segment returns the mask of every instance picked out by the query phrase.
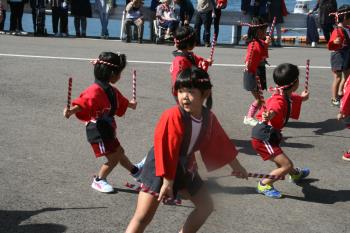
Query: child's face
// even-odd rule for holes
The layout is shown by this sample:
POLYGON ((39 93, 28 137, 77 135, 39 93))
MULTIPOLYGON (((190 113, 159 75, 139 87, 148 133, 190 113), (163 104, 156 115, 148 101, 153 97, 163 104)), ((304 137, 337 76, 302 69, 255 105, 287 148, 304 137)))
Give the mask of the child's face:
POLYGON ((265 39, 266 35, 266 32, 267 28, 266 27, 262 27, 264 28, 259 29, 257 33, 258 38, 261 39, 265 39))
POLYGON ((119 72, 118 74, 116 74, 112 75, 110 79, 110 83, 114 84, 120 79, 121 75, 119 72))
POLYGON ((177 94, 179 104, 185 111, 189 113, 195 117, 199 118, 201 115, 202 106, 205 99, 205 94, 200 91, 199 89, 195 88, 180 88, 178 91, 178 96, 177 94))

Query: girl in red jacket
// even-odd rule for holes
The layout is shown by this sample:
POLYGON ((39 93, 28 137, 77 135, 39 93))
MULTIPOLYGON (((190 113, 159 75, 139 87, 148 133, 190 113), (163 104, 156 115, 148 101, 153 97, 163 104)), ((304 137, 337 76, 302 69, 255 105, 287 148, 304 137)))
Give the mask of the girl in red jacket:
POLYGON ((332 88, 332 97, 331 102, 333 106, 340 106, 340 100, 343 94, 342 92, 346 78, 350 73, 350 5, 342 5, 335 14, 339 22, 337 26, 333 31, 330 39, 328 43, 328 49, 332 50, 331 57, 331 66, 334 77, 332 88), (344 74, 343 79, 342 74, 344 74))
POLYGON ((253 18, 248 31, 248 46, 246 55, 245 62, 246 67, 244 71, 243 81, 244 89, 251 92, 255 100, 250 106, 247 114, 244 118, 244 124, 254 126, 257 124, 257 120, 254 117, 257 111, 258 111, 262 104, 259 97, 259 93, 256 82, 256 76, 260 77, 262 88, 266 90, 266 70, 265 66, 268 55, 268 46, 270 42, 270 38, 266 36, 267 25, 262 18, 258 17, 253 18))
POLYGON ((236 148, 224 131, 214 114, 207 108, 203 107, 204 100, 210 95, 212 85, 208 75, 204 70, 193 67, 184 70, 177 77, 175 84, 175 89, 177 92, 178 104, 163 113, 156 127, 154 137, 154 147, 150 150, 143 168, 140 179, 143 187, 154 192, 159 193, 159 198, 147 192, 141 191, 139 194, 138 201, 135 213, 126 230, 127 233, 138 233, 143 232, 152 219, 155 214, 160 202, 164 199, 173 198, 179 192, 181 196, 193 202, 195 208, 188 217, 181 229, 180 232, 197 232, 204 223, 213 210, 213 202, 206 187, 198 173, 195 167, 194 160, 194 151, 200 151, 203 160, 208 170, 214 170, 230 163, 234 164, 235 172, 239 172, 243 178, 247 178, 247 172, 240 164, 236 158, 237 152, 236 148))
POLYGON ((102 52, 97 59, 93 61, 94 67, 95 82, 81 93, 79 97, 72 102, 72 108, 65 108, 63 114, 67 118, 75 114, 77 118, 86 124, 86 131, 88 140, 97 158, 102 156, 106 157, 107 161, 100 169, 97 176, 93 180, 91 187, 100 192, 109 193, 115 190, 107 181, 107 177, 116 165, 120 162, 122 166, 128 170, 136 179, 140 172, 139 166, 133 165, 125 155, 124 150, 120 144, 116 134, 116 130, 117 126, 114 117, 116 115, 120 117, 125 114, 127 108, 136 109, 137 103, 133 100, 130 101, 124 97, 118 89, 111 85, 116 83, 121 77, 121 73, 126 65, 126 56, 123 54, 117 54, 110 52, 102 52))

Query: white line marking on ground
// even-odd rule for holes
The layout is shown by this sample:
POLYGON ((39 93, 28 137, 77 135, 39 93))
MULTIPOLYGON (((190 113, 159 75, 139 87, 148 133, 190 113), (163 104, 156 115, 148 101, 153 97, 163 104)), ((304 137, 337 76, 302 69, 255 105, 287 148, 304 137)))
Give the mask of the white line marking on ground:
MULTIPOLYGON (((34 55, 14 54, 6 54, 0 53, 0 56, 7 57, 15 57, 30 58, 47 59, 66 60, 67 60, 90 61, 94 59, 96 58, 89 58, 69 57, 64 57, 48 56, 34 55)), ((144 61, 132 60, 128 60, 129 63, 151 64, 160 64, 169 65, 172 63, 170 62, 154 61, 150 61, 142 60, 144 61)), ((213 66, 224 67, 243 67, 246 65, 240 64, 213 64, 213 66)), ((330 69, 330 67, 328 66, 310 66, 310 68, 315 69, 330 69)), ((275 65, 270 65, 272 66, 267 66, 267 68, 274 68, 277 66, 275 65)), ((305 66, 297 66, 300 68, 305 68, 305 66)))

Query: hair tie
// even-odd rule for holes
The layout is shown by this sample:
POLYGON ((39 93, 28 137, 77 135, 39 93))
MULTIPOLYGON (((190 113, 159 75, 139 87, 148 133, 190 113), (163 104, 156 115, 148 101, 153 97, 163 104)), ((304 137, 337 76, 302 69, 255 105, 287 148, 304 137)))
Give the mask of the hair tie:
POLYGON ((92 63, 94 65, 98 64, 102 64, 113 67, 117 68, 119 66, 99 59, 95 59, 89 62, 92 63))
POLYGON ((268 90, 270 93, 275 93, 281 95, 283 95, 283 92, 284 90, 289 88, 294 85, 294 83, 299 79, 295 79, 294 81, 289 84, 282 86, 278 86, 278 85, 275 87, 269 87, 268 90))

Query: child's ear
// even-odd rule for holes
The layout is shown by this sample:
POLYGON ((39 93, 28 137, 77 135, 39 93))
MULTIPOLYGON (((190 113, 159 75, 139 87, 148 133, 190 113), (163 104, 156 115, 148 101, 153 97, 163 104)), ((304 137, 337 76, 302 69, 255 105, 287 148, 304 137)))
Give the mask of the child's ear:
POLYGON ((205 99, 209 97, 211 93, 211 89, 207 90, 206 89, 203 93, 203 96, 205 99))

